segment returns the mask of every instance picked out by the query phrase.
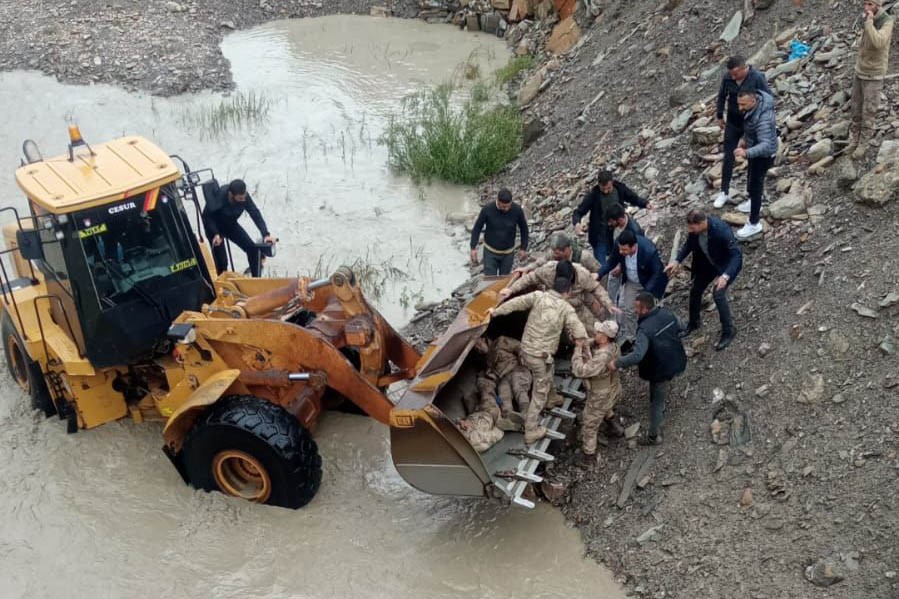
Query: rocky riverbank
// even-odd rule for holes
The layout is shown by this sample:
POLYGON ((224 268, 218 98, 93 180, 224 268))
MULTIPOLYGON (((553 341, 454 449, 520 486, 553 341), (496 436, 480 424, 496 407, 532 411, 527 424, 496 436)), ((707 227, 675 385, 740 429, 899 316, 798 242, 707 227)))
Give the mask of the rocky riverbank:
MULTIPOLYGON (((545 18, 515 24, 505 9, 452 6, 435 0, 426 18, 442 21, 496 13, 506 21, 505 35, 517 51, 537 54, 537 66, 514 81, 510 92, 520 99, 533 134, 530 145, 517 161, 481 189, 486 202, 500 186, 510 186, 529 211, 536 251, 553 231, 566 229, 579 196, 599 168, 608 168, 652 200, 654 208, 636 215, 666 256, 685 212, 693 206, 709 207, 720 176, 721 136, 713 122, 713 100, 725 56, 742 51, 767 73, 775 91, 782 142, 779 163, 769 178, 765 236, 744 246, 746 266, 731 291, 739 338, 725 353, 711 350, 718 329, 712 305, 708 305, 703 334, 689 341, 690 367, 674 386, 663 448, 639 451, 631 440, 611 441, 598 472, 586 473, 562 459, 551 470, 545 492, 581 530, 591 555, 607 563, 638 597, 820 597, 878 599, 899 594, 899 508, 895 491, 899 474, 899 380, 895 350, 899 331, 899 261, 897 254, 899 167, 899 79, 888 79, 876 143, 867 160, 855 163, 839 155, 848 127, 846 116, 858 6, 842 2, 812 9, 799 0, 734 2, 685 0, 589 3, 562 20, 557 3, 545 18), (808 57, 788 61, 793 39, 810 46, 808 57)), ((371 3, 342 1, 325 7, 273 0, 235 2, 225 9, 210 0, 146 4, 113 0, 102 16, 80 14, 75 3, 0 3, 0 17, 13 24, 0 36, 0 68, 36 68, 73 82, 105 81, 162 94, 230 86, 230 76, 217 47, 223 31, 272 18, 342 12, 369 13, 371 3)), ((463 303, 464 288, 456 296, 419 314, 406 332, 420 346, 440 332, 463 303)), ((621 413, 632 430, 647 418, 646 386, 629 373, 621 413)), ((684 274, 671 283, 668 306, 685 315, 688 280, 684 274)), ((418 16, 423 7, 413 2, 393 13, 418 16)), ((730 208, 720 214, 737 225, 744 217, 730 208)), ((732 188, 744 188, 743 165, 732 188)))

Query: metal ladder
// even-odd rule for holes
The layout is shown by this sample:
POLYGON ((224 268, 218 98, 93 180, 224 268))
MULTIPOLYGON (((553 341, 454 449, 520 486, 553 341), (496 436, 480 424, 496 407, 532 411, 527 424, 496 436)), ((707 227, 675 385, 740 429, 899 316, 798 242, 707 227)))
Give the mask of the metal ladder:
POLYGON ((555 381, 555 389, 563 399, 562 406, 543 411, 540 424, 547 428, 547 436, 532 444, 526 445, 522 442, 521 446, 510 449, 507 453, 522 457, 515 472, 509 475, 495 474, 510 479, 504 490, 513 505, 531 509, 535 508, 535 503, 521 496, 529 484, 540 484, 544 478, 535 473, 541 464, 554 461, 555 457, 546 451, 553 440, 565 440, 565 434, 559 431, 560 426, 564 420, 574 420, 577 416, 569 409, 575 399, 583 400, 585 395, 581 388, 581 380, 573 377, 570 372, 570 365, 568 361, 559 360, 556 364, 555 381))

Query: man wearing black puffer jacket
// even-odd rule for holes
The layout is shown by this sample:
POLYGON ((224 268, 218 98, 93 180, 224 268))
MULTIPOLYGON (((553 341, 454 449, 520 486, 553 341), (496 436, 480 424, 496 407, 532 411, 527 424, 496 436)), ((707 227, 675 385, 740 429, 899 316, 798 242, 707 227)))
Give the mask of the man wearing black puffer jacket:
POLYGON ((612 371, 638 365, 639 376, 650 383, 650 421, 648 433, 638 441, 643 445, 658 445, 662 443, 661 426, 664 419, 665 406, 671 380, 686 369, 686 354, 679 333, 679 322, 675 315, 665 307, 655 307, 655 297, 650 293, 643 291, 636 297, 635 308, 639 322, 636 342, 631 352, 608 364, 608 370, 612 371))

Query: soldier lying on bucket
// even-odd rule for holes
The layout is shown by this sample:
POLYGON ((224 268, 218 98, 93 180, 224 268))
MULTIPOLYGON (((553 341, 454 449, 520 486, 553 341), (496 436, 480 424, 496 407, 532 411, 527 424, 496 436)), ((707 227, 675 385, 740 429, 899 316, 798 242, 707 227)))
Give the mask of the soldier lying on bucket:
POLYGON ((490 412, 494 416, 497 426, 503 430, 522 431, 523 421, 522 414, 527 412, 530 396, 532 377, 527 367, 523 365, 520 359, 520 341, 505 335, 492 340, 485 338, 479 339, 475 346, 476 350, 485 355, 486 369, 477 376, 477 383, 480 399, 477 410, 490 412))
POLYGON ((496 427, 494 418, 491 413, 484 411, 476 411, 461 419, 456 423, 459 429, 475 450, 481 453, 489 449, 503 438, 504 432, 496 427))

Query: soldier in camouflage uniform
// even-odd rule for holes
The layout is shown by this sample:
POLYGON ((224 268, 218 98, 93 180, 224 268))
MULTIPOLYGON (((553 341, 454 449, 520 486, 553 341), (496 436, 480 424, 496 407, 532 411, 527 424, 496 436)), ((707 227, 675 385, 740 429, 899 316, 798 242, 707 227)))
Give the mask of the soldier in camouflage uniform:
POLYGON ((618 436, 624 434, 621 425, 614 416, 613 409, 621 396, 621 385, 618 372, 609 370, 607 365, 620 357, 620 350, 614 340, 618 332, 618 324, 614 321, 595 322, 594 329, 595 333, 593 345, 589 347, 585 344, 572 355, 572 375, 586 380, 589 390, 582 416, 581 431, 581 447, 585 465, 592 468, 596 461, 597 438, 600 427, 605 423, 612 434, 618 436))
POLYGON ((536 288, 552 289, 557 269, 560 265, 564 265, 563 270, 570 273, 573 268, 573 277, 571 293, 568 302, 572 305, 585 328, 591 327, 597 318, 606 317, 609 313, 616 314, 622 313, 620 309, 614 305, 607 292, 588 270, 579 264, 575 264, 568 261, 549 261, 522 276, 500 291, 500 295, 505 298, 525 290, 536 288))
POLYGON ((540 414, 546 404, 550 391, 554 389, 554 359, 563 331, 567 331, 578 347, 586 340, 587 334, 573 307, 567 302, 571 289, 571 280, 566 276, 558 276, 554 281, 553 290, 548 292, 536 291, 510 300, 489 311, 496 317, 519 311, 530 310, 521 343, 521 359, 531 372, 533 379, 533 387, 530 404, 525 419, 525 443, 531 444, 546 436, 546 429, 539 424, 540 414))
POLYGON ((490 413, 483 411, 475 411, 465 418, 458 421, 458 426, 463 435, 469 442, 475 450, 481 453, 489 449, 503 438, 504 432, 496 426, 494 417, 490 413))
POLYGON ((477 383, 480 399, 477 410, 490 412, 502 430, 519 430, 523 422, 519 413, 526 413, 528 407, 531 384, 531 375, 529 370, 521 364, 519 357, 520 342, 512 337, 501 336, 492 340, 481 338, 474 348, 486 355, 487 369, 477 376, 477 383), (499 397, 501 405, 497 406, 496 397, 499 397), (518 410, 515 409, 514 401, 518 402, 518 410))
POLYGON ((583 251, 577 240, 562 232, 557 232, 551 235, 549 242, 550 249, 545 256, 538 257, 533 265, 516 269, 512 274, 524 275, 552 260, 557 262, 566 260, 584 267, 591 273, 596 273, 600 270, 601 266, 592 253, 583 251))

